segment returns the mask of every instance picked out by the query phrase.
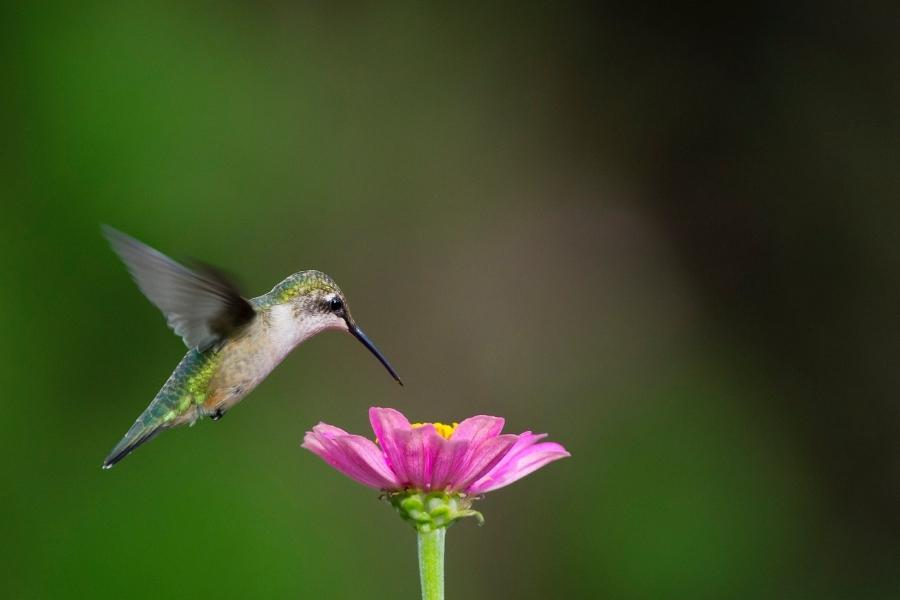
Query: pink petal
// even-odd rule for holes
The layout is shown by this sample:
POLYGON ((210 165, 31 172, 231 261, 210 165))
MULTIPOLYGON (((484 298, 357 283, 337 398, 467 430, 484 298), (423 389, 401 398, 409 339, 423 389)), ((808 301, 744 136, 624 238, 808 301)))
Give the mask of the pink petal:
POLYGON ((386 463, 379 448, 371 441, 363 437, 349 434, 338 428, 321 423, 305 435, 302 446, 311 451, 337 470, 358 482, 379 489, 395 489, 399 486, 396 478, 386 463))
POLYGON ((425 489, 430 489, 435 460, 444 446, 448 444, 447 440, 438 434, 432 424, 426 424, 412 430, 408 437, 404 435, 400 437, 406 438, 404 450, 406 469, 409 478, 408 484, 416 488, 425 489))
POLYGON ((466 491, 470 484, 494 467, 508 452, 517 440, 517 436, 507 434, 485 440, 476 446, 470 446, 462 463, 458 467, 453 477, 451 487, 456 490, 466 491))
POLYGON ((374 408, 370 410, 370 420, 387 463, 394 473, 401 486, 430 489, 431 475, 436 457, 446 442, 436 431, 433 425, 427 424, 414 429, 402 414, 393 409, 374 408))
POLYGON ((505 422, 503 418, 484 415, 478 415, 464 420, 458 425, 451 436, 451 440, 460 441, 465 441, 477 445, 486 439, 495 437, 500 434, 505 422))
POLYGON ((551 442, 536 443, 547 435, 545 434, 533 434, 528 431, 519 436, 512 448, 489 470, 472 484, 467 491, 472 494, 480 494, 500 488, 520 479, 551 462, 571 455, 560 444, 551 442))
POLYGON ((456 440, 452 435, 450 440, 445 440, 438 449, 434 457, 430 477, 430 488, 435 490, 447 488, 450 484, 465 459, 470 443, 466 440, 456 440))
POLYGON ((393 409, 387 408, 372 407, 369 411, 370 422, 382 451, 385 460, 396 476, 397 480, 402 483, 410 482, 410 478, 406 462, 406 449, 412 430, 410 423, 402 413, 393 409))
POLYGON ((340 428, 321 422, 314 427, 314 432, 319 435, 323 435, 328 438, 332 439, 341 436, 352 435, 340 428))
POLYGON ((325 440, 329 440, 339 436, 350 435, 345 431, 339 428, 321 422, 313 428, 313 432, 309 432, 305 433, 304 442, 300 445, 320 456, 325 452, 325 440))
POLYGON ((478 415, 464 420, 456 427, 448 443, 443 444, 434 460, 430 487, 434 489, 450 488, 460 490, 488 467, 515 441, 497 438, 505 423, 502 418, 484 415, 478 415))

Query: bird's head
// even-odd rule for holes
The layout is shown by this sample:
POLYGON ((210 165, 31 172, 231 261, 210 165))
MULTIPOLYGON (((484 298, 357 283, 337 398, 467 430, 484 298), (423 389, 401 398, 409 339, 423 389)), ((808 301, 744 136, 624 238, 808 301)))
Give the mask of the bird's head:
POLYGON ((338 286, 327 274, 312 269, 293 274, 280 283, 267 295, 274 306, 284 307, 282 310, 305 329, 315 331, 334 329, 348 332, 363 344, 382 364, 396 381, 402 385, 402 381, 385 357, 352 318, 346 298, 338 286))

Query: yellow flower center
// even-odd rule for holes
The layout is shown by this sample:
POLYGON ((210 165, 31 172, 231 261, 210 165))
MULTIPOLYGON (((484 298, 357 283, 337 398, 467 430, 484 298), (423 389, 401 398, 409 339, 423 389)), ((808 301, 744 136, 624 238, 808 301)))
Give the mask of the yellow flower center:
POLYGON ((415 423, 411 424, 412 428, 416 429, 428 424, 432 424, 439 435, 448 440, 450 439, 458 424, 455 422, 449 425, 438 422, 432 423, 415 423))

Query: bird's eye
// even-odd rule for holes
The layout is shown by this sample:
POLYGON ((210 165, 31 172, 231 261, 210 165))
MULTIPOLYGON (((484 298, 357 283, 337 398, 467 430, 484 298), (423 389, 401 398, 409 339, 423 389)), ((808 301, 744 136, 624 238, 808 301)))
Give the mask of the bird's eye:
POLYGON ((343 307, 343 301, 338 297, 332 297, 328 302, 328 306, 332 312, 336 312, 340 311, 343 307))

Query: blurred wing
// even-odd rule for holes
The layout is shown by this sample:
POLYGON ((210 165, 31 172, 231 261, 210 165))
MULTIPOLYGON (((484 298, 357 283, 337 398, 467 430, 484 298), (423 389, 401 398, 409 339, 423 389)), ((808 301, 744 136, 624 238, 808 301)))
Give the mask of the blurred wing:
POLYGON ((163 312, 169 325, 184 341, 187 346, 203 351, 227 336, 230 332, 250 322, 255 316, 255 311, 248 301, 241 296, 235 285, 222 274, 210 268, 199 272, 191 270, 135 239, 109 226, 103 226, 104 233, 113 249, 124 262, 140 289, 149 300, 163 312))

